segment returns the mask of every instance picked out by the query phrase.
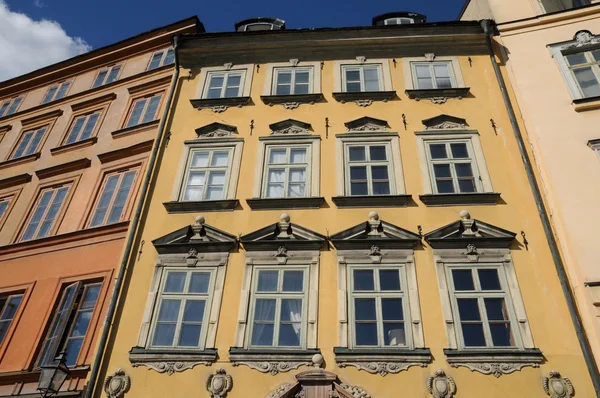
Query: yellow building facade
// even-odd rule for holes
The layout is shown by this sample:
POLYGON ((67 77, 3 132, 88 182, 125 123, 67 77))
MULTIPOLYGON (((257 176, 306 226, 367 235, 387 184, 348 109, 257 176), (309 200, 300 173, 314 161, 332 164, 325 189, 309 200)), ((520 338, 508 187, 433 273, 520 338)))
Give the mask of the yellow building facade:
POLYGON ((476 22, 424 23, 422 15, 407 13, 376 18, 372 27, 287 31, 282 20, 259 19, 236 24, 236 32, 182 35, 175 46, 180 70, 150 195, 129 258, 128 268, 98 379, 90 382, 95 397, 432 397, 544 397, 563 390, 565 396, 596 396, 536 208, 482 26, 476 22))

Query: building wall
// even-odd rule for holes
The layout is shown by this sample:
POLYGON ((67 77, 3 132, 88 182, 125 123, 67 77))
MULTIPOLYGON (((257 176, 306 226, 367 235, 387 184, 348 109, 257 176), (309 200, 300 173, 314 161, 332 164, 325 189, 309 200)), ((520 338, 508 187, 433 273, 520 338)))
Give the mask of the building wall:
POLYGON ((558 15, 552 20, 545 17, 529 22, 527 27, 516 23, 499 25, 501 35, 498 40, 506 50, 506 63, 524 120, 538 167, 542 176, 543 186, 571 282, 580 305, 580 311, 592 346, 597 359, 600 354, 600 314, 596 306, 599 302, 597 287, 586 287, 584 283, 600 281, 600 271, 597 266, 600 253, 597 243, 596 232, 600 217, 595 209, 600 199, 600 187, 595 183, 600 177, 600 167, 598 155, 587 146, 587 141, 600 138, 597 129, 600 118, 599 110, 576 111, 565 81, 555 60, 547 47, 552 44, 573 40, 574 35, 581 30, 588 30, 594 33, 600 32, 600 17, 598 6, 584 12, 580 10, 558 15))
MULTIPOLYGON (((252 105, 228 109, 223 113, 212 113, 209 109, 195 110, 188 101, 195 98, 200 72, 192 69, 191 79, 181 79, 173 121, 169 128, 171 136, 163 157, 140 240, 148 242, 192 223, 198 214, 167 214, 163 202, 170 202, 185 141, 196 138, 194 129, 216 122, 237 126, 239 137, 245 139, 236 197, 240 200, 240 207, 230 212, 205 212, 206 223, 234 235, 246 234, 279 220, 281 210, 255 211, 244 200, 253 196, 259 137, 270 135, 269 124, 291 118, 311 124, 315 134, 320 135, 321 155, 320 195, 325 197, 325 204, 316 210, 289 210, 291 222, 325 235, 330 235, 365 221, 370 210, 376 210, 383 220, 415 232, 419 224, 426 233, 459 219, 459 212, 466 207, 475 218, 518 233, 525 231, 528 242, 527 250, 520 239, 512 251, 518 279, 536 347, 542 350, 546 361, 538 368, 527 367, 499 378, 474 372, 466 368, 451 368, 445 359, 443 349, 448 347, 432 250, 427 244, 415 250, 419 297, 426 346, 432 350, 434 363, 383 377, 351 368, 338 368, 331 349, 339 345, 338 334, 337 252, 332 248, 321 251, 319 283, 318 345, 325 359, 325 368, 336 373, 343 382, 361 386, 374 397, 397 397, 399 393, 417 397, 429 396, 425 383, 427 376, 441 368, 455 379, 461 396, 479 396, 483 390, 490 397, 523 396, 546 397, 539 380, 554 368, 571 379, 580 396, 590 396, 594 394, 565 303, 522 164, 489 57, 485 55, 471 55, 472 66, 465 55, 459 58, 465 85, 471 88, 471 95, 462 100, 451 99, 443 105, 411 100, 404 94, 405 78, 401 57, 396 57, 397 67, 389 60, 393 88, 400 98, 386 103, 378 102, 364 108, 351 103, 342 104, 331 98, 334 87, 334 67, 332 61, 325 61, 321 72, 324 101, 290 110, 263 104, 259 97, 263 94, 266 64, 254 69, 251 91, 252 105), (501 193, 502 201, 497 205, 426 207, 417 196, 425 192, 418 160, 415 131, 423 130, 420 120, 444 114, 466 118, 470 129, 478 130, 494 191, 501 193), (389 121, 390 130, 399 133, 406 192, 413 195, 414 202, 405 208, 338 209, 331 199, 336 193, 336 134, 345 132, 344 122, 367 116, 389 121), (325 129, 325 117, 329 120, 328 138, 325 129), (491 127, 490 118, 495 121, 497 132, 491 127), (403 125, 402 114, 406 115, 407 127, 403 125)), ((210 367, 200 365, 172 375, 158 373, 143 366, 132 368, 127 353, 136 345, 157 257, 156 249, 146 243, 140 256, 131 266, 131 278, 124 288, 125 296, 113 341, 108 347, 103 370, 105 376, 121 368, 131 377, 129 396, 179 397, 204 391, 203 381, 218 368, 223 368, 233 377, 234 386, 228 397, 264 397, 282 383, 293 382, 295 374, 304 368, 273 376, 243 366, 233 367, 228 360, 228 349, 234 345, 245 260, 244 249, 231 253, 227 267, 224 291, 217 332, 218 361, 210 367)), ((100 397, 102 393, 98 387, 94 396, 100 397)))

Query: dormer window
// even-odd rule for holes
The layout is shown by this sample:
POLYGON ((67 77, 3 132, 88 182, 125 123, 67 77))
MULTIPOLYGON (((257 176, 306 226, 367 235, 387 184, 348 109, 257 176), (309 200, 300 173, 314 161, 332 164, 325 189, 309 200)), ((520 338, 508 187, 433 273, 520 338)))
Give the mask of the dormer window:
POLYGON ((258 18, 253 18, 237 22, 235 25, 235 30, 239 32, 253 31, 276 30, 280 30, 285 29, 285 21, 277 18, 272 18, 260 17, 258 18))
POLYGON ((414 24, 414 19, 412 18, 407 18, 398 17, 394 18, 389 18, 384 20, 384 25, 393 25, 410 24, 414 24))
POLYGON ((395 25, 399 25, 421 23, 426 23, 426 16, 421 14, 410 12, 391 12, 375 16, 372 20, 372 25, 374 26, 395 25))

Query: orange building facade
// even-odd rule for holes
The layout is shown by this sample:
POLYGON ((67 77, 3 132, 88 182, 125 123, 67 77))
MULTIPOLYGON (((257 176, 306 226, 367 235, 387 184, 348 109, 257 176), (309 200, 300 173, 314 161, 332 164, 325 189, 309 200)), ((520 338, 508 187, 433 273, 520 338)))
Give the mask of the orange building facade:
POLYGON ((0 90, 0 396, 39 396, 37 389, 41 366, 52 362, 63 351, 71 373, 60 396, 80 396, 95 353, 96 341, 103 326, 117 268, 120 264, 123 247, 139 197, 139 191, 147 172, 147 161, 154 144, 165 108, 166 93, 172 80, 174 56, 171 45, 174 35, 203 31, 201 23, 193 17, 139 35, 100 49, 1 83, 0 90))

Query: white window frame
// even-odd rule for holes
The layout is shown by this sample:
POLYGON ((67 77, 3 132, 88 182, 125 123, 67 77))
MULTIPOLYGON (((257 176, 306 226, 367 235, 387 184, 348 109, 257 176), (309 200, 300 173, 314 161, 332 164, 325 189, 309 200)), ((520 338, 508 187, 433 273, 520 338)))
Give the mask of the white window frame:
POLYGON ((152 319, 148 344, 148 349, 155 350, 204 350, 209 320, 217 270, 215 267, 207 267, 201 270, 196 269, 172 267, 163 271, 158 294, 152 319), (183 314, 185 310, 185 304, 188 299, 194 300, 201 298, 205 300, 205 304, 199 340, 199 345, 195 347, 175 345, 171 346, 164 346, 154 345, 153 342, 155 336, 161 304, 164 299, 176 299, 180 300, 180 306, 174 333, 174 343, 178 340, 181 329, 183 314), (198 294, 172 293, 165 293, 164 289, 167 281, 168 273, 179 272, 186 274, 186 282, 190 279, 189 274, 196 272, 208 273, 210 276, 209 284, 207 293, 198 294))
POLYGON ((255 183, 253 193, 253 198, 267 198, 265 194, 267 177, 266 173, 269 153, 268 146, 278 147, 299 146, 305 146, 309 147, 307 154, 308 163, 306 184, 305 188, 306 192, 306 198, 319 196, 320 174, 320 136, 316 135, 300 135, 296 137, 284 137, 272 136, 259 138, 259 145, 257 153, 257 165, 255 173, 255 183))
POLYGON ((430 164, 427 144, 434 142, 463 141, 470 140, 474 156, 473 162, 478 170, 473 170, 474 174, 478 171, 478 176, 475 177, 477 182, 480 177, 481 190, 477 192, 494 192, 489 175, 478 132, 473 130, 425 130, 427 131, 415 132, 417 139, 417 151, 418 153, 425 194, 435 194, 436 190, 434 187, 435 181, 430 164))
MULTIPOLYGON (((360 81, 361 88, 359 92, 368 92, 365 87, 364 68, 376 68, 378 77, 378 91, 384 91, 383 88, 384 85, 383 80, 382 65, 378 64, 364 64, 360 65, 342 65, 342 72, 341 70, 342 78, 342 92, 351 92, 347 90, 347 70, 352 69, 358 69, 360 77, 359 83, 360 81)), ((368 91, 373 91, 372 89, 368 91)))
POLYGON ((433 89, 439 89, 437 86, 437 82, 435 74, 434 65, 446 65, 448 69, 448 73, 450 78, 451 84, 451 88, 456 88, 457 86, 453 65, 451 61, 435 61, 431 62, 410 62, 413 82, 414 86, 418 89, 422 89, 417 87, 418 83, 416 72, 416 66, 428 66, 430 72, 433 89))
POLYGON ((480 193, 483 189, 482 181, 473 148, 472 140, 468 139, 453 139, 451 140, 435 139, 425 141, 425 149, 429 171, 432 191, 435 194, 449 194, 447 193, 441 193, 437 191, 437 187, 434 168, 434 164, 446 164, 450 165, 450 172, 454 190, 451 194, 461 194, 455 168, 453 165, 458 163, 462 164, 467 163, 465 158, 456 159, 450 158, 443 160, 435 160, 431 158, 430 144, 445 144, 447 154, 451 151, 449 146, 454 143, 465 144, 469 155, 468 159, 471 166, 474 182, 475 180, 475 192, 468 192, 471 193, 480 193))
POLYGON ((314 71, 313 68, 299 67, 289 68, 285 68, 281 67, 279 68, 274 68, 273 73, 272 91, 273 95, 279 95, 276 92, 278 84, 279 74, 281 72, 290 72, 291 76, 290 87, 290 94, 280 94, 283 95, 296 95, 295 90, 296 73, 300 71, 303 72, 308 72, 309 76, 308 83, 308 92, 302 94, 312 94, 312 83, 314 71))
MULTIPOLYGON (((397 134, 393 133, 381 133, 374 132, 370 133, 349 133, 336 135, 337 139, 336 144, 336 190, 338 196, 350 196, 349 175, 349 167, 346 161, 347 157, 347 147, 354 145, 384 145, 389 148, 388 157, 388 176, 390 183, 390 195, 396 195, 405 194, 405 184, 401 156, 399 138, 397 134)), ((388 196, 386 195, 376 195, 379 196, 388 196)))
POLYGON ((167 55, 169 51, 174 51, 172 47, 167 48, 163 49, 153 52, 150 58, 150 60, 147 66, 146 71, 154 70, 166 65, 165 62, 167 55), (154 68, 150 68, 151 64, 152 66, 152 61, 157 54, 158 54, 161 53, 161 58, 159 64, 154 68))
POLYGON ((310 87, 309 94, 317 94, 322 92, 321 85, 321 67, 319 62, 295 62, 298 60, 291 60, 295 63, 289 62, 266 64, 266 71, 265 84, 263 92, 263 96, 275 95, 276 81, 276 74, 277 70, 293 69, 297 68, 302 69, 311 69, 310 78, 310 87))
MULTIPOLYGON (((393 176, 394 172, 393 163, 393 156, 390 143, 383 142, 363 143, 365 142, 356 143, 344 142, 345 171, 344 169, 345 178, 346 196, 352 196, 351 191, 351 183, 350 172, 351 166, 362 166, 366 167, 367 173, 367 195, 371 196, 376 194, 372 193, 373 181, 371 167, 375 165, 380 167, 385 162, 388 172, 388 180, 390 195, 396 192, 395 183, 393 176), (380 161, 367 160, 350 163, 349 152, 351 147, 361 147, 365 148, 365 155, 368 156, 369 152, 369 146, 384 146, 386 153, 387 161, 380 161)), ((378 196, 386 196, 384 195, 376 195, 378 196)))
POLYGON ((370 66, 379 65, 380 76, 379 74, 380 82, 380 91, 393 91, 390 66, 390 59, 366 59, 363 57, 356 57, 359 59, 351 60, 342 60, 334 61, 334 92, 346 92, 345 77, 345 67, 370 66))
POLYGON ((380 349, 408 349, 425 348, 415 263, 413 250, 392 250, 382 249, 380 262, 375 262, 368 256, 364 250, 339 250, 337 259, 338 265, 338 338, 340 347, 363 349, 367 348, 380 349), (403 299, 405 330, 407 344, 403 346, 382 346, 378 347, 354 346, 353 298, 351 286, 351 271, 358 269, 399 269, 404 277, 403 284, 403 299))
POLYGON ((272 150, 286 150, 286 160, 290 158, 292 149, 305 149, 307 162, 306 161, 305 176, 305 197, 311 197, 311 183, 312 179, 311 168, 311 153, 312 145, 308 144, 269 144, 265 146, 265 154, 264 169, 262 175, 263 180, 262 183, 261 198, 271 198, 268 195, 268 181, 269 171, 272 169, 284 169, 285 178, 283 184, 284 196, 280 197, 272 197, 275 198, 294 198, 288 195, 290 182, 289 177, 290 175, 289 170, 295 168, 300 168, 303 166, 296 166, 292 163, 288 162, 280 164, 270 164, 269 160, 272 150))
MULTIPOLYGON (((224 188, 224 197, 220 200, 228 200, 235 199, 236 195, 243 148, 243 139, 221 137, 216 139, 210 138, 199 138, 195 140, 187 141, 185 143, 177 173, 174 186, 171 197, 172 201, 184 202, 185 188, 189 172, 189 165, 193 157, 194 151, 230 151, 228 170, 226 174, 226 182, 224 188)), ((201 201, 208 201, 204 199, 201 201)))
POLYGON ((485 256, 470 256, 465 253, 465 248, 459 249, 433 249, 434 258, 440 291, 441 302, 449 348, 462 351, 477 350, 503 350, 512 349, 516 351, 535 348, 524 304, 520 291, 514 266, 509 249, 485 249, 485 256), (479 268, 499 268, 499 273, 506 297, 506 304, 511 314, 511 325, 517 347, 465 347, 462 337, 462 331, 455 302, 452 291, 450 270, 461 267, 466 269, 479 268))
MULTIPOLYGON (((548 48, 557 65, 569 92, 573 100, 582 99, 586 98, 583 93, 566 60, 563 51, 572 47, 577 43, 577 39, 549 45, 548 48)), ((584 52, 596 49, 593 45, 578 47, 577 51, 572 53, 584 52)), ((595 40, 600 39, 600 36, 595 36, 595 40)), ((600 79, 600 74, 595 75, 600 79)))
POLYGON ((202 68, 196 92, 196 98, 201 99, 207 99, 208 89, 207 90, 210 80, 210 76, 216 73, 237 72, 242 73, 242 78, 240 84, 240 91, 237 97, 249 97, 254 73, 254 64, 245 64, 243 65, 234 65, 229 68, 224 66, 202 68))
POLYGON ((459 57, 453 56, 437 56, 433 55, 433 59, 424 57, 407 57, 402 59, 404 70, 406 89, 409 90, 418 89, 417 86, 415 77, 413 64, 440 63, 445 63, 450 64, 450 73, 453 84, 452 88, 462 88, 466 87, 461 70, 459 57))
MULTIPOLYGON (((259 270, 265 269, 280 270, 293 270, 304 269, 304 289, 306 296, 303 312, 306 311, 306 315, 303 315, 303 321, 305 326, 302 330, 301 347, 285 348, 293 350, 317 349, 318 314, 319 264, 320 251, 316 250, 306 251, 289 251, 287 253, 287 260, 286 264, 280 264, 276 256, 276 252, 268 251, 246 252, 246 260, 239 308, 235 341, 235 347, 241 347, 255 349, 264 349, 268 347, 250 347, 250 342, 253 317, 253 310, 252 306, 254 294, 254 286, 259 270)), ((278 347, 272 347, 277 351, 278 347)))
POLYGON ((226 270, 229 256, 228 252, 221 253, 203 253, 201 258, 193 266, 189 266, 186 261, 187 254, 159 254, 156 264, 148 296, 144 310, 140 330, 138 337, 137 346, 145 348, 150 351, 167 351, 183 349, 188 351, 193 350, 201 351, 207 349, 216 348, 216 336, 224 286, 226 270), (168 271, 179 271, 177 270, 195 271, 208 271, 212 273, 209 289, 211 302, 206 304, 200 343, 198 347, 158 347, 152 346, 155 320, 158 316, 161 288, 165 280, 168 271))
POLYGON ((410 24, 414 24, 414 18, 406 17, 391 17, 393 18, 388 18, 384 20, 384 25, 393 25, 410 24), (394 23, 388 23, 388 21, 392 21, 394 23), (404 22, 404 23, 401 21, 409 21, 408 23, 404 22))
POLYGON ((278 349, 306 349, 306 334, 305 332, 307 327, 309 271, 308 266, 294 266, 272 267, 264 266, 256 266, 253 272, 252 291, 250 299, 250 308, 248 332, 246 336, 246 347, 256 349, 267 349, 271 348, 278 349), (301 333, 299 341, 300 346, 282 346, 277 344, 281 322, 281 302, 285 299, 302 299, 301 333), (256 300, 265 298, 274 299, 276 303, 274 318, 273 343, 271 346, 266 346, 252 345, 252 337, 254 329, 254 324, 256 304, 256 300), (280 292, 283 282, 283 273, 286 271, 303 271, 303 292, 280 292), (258 276, 261 271, 278 271, 278 292, 258 292, 258 276))

